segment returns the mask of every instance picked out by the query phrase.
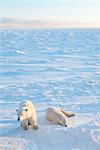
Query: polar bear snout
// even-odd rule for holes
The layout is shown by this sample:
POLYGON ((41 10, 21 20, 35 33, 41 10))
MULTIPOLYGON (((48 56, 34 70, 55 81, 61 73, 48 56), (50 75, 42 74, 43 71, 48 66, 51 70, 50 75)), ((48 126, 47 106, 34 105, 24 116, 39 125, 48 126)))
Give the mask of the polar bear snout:
POLYGON ((24 118, 25 114, 21 114, 23 113, 19 114, 18 115, 18 121, 20 121, 24 120, 24 118))
POLYGON ((18 116, 18 121, 20 121, 20 118, 18 116))
POLYGON ((66 127, 68 127, 67 123, 65 126, 66 127))

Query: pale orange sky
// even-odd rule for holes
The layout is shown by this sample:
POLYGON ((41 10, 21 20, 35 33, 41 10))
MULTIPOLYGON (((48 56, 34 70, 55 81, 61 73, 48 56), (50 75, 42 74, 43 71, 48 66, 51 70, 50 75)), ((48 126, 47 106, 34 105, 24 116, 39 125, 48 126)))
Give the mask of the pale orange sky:
MULTIPOLYGON (((91 26, 96 26, 96 27, 100 26, 100 1, 82 0, 69 0, 71 1, 65 0, 66 1, 60 0, 43 0, 39 1, 29 0, 28 1, 22 0, 0 0, 0 18, 8 18, 30 20, 41 20, 40 24, 43 26, 42 22, 43 21, 49 21, 49 22, 46 26, 53 26, 51 25, 58 26, 67 26, 72 25, 72 27, 74 23, 75 27, 77 25, 81 25, 81 26, 85 25, 90 26, 91 23, 91 26)), ((45 28, 45 24, 44 26, 45 28)), ((21 27, 21 24, 20 25, 21 27)))

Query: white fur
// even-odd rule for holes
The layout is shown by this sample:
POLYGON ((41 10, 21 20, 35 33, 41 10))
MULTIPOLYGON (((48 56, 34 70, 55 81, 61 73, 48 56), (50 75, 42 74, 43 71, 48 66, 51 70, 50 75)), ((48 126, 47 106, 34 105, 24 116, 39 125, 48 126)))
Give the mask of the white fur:
POLYGON ((21 124, 21 127, 24 129, 29 129, 27 128, 31 127, 35 129, 37 129, 37 115, 36 110, 34 106, 31 101, 27 100, 25 101, 24 101, 20 104, 17 114, 21 124))
POLYGON ((48 107, 46 111, 46 119, 51 122, 55 124, 59 124, 64 126, 68 126, 68 119, 60 110, 55 107, 48 107))

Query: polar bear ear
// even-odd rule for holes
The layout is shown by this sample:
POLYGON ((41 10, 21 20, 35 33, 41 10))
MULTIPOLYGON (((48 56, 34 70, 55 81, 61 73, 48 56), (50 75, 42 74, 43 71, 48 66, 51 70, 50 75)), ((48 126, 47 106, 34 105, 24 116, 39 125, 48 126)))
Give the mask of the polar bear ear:
POLYGON ((18 112, 18 109, 16 109, 16 112, 18 112))

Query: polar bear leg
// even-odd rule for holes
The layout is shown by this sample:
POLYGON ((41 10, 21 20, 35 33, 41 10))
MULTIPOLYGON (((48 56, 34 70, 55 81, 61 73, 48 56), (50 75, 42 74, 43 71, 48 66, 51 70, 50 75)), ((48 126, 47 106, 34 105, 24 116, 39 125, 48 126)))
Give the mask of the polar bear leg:
POLYGON ((73 113, 67 112, 63 110, 60 109, 60 110, 65 116, 70 117, 74 117, 76 115, 73 113))
POLYGON ((37 122, 35 121, 33 121, 33 126, 31 127, 35 130, 39 129, 38 128, 37 122))
POLYGON ((21 122, 21 126, 23 130, 27 130, 28 128, 28 120, 23 121, 21 122))
POLYGON ((38 125, 34 125, 33 128, 34 130, 38 130, 38 125))
POLYGON ((37 122, 31 117, 32 118, 28 119, 28 126, 31 126, 32 129, 37 130, 38 129, 37 122))

